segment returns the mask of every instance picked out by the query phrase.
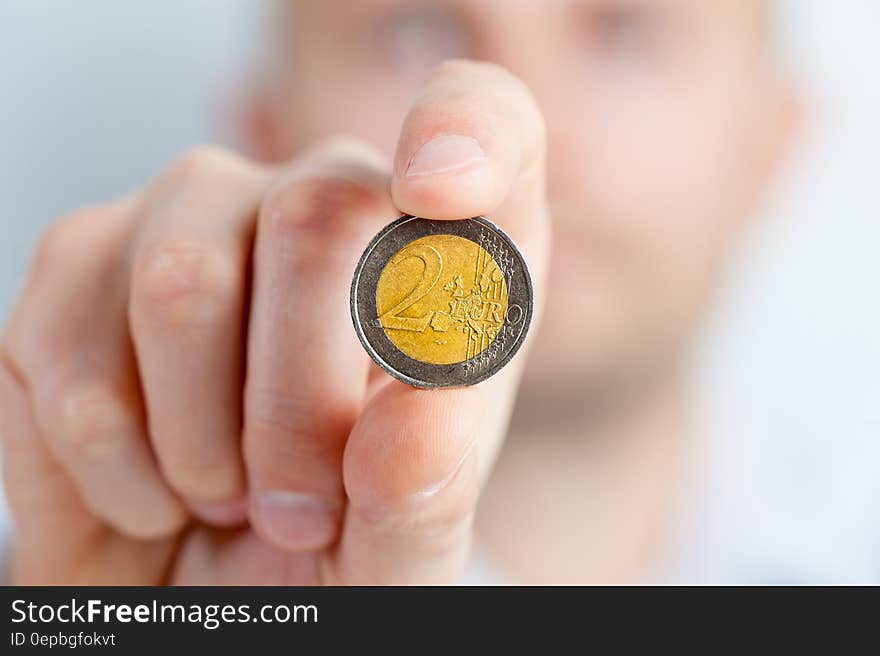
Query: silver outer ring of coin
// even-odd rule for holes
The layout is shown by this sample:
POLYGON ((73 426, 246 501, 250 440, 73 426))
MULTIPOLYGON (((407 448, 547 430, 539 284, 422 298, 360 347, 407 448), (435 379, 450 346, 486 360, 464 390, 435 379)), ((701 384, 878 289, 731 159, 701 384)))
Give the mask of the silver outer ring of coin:
POLYGON ((476 384, 492 376, 505 366, 520 348, 526 336, 533 313, 533 289, 530 275, 523 257, 516 245, 499 227, 483 217, 454 221, 439 221, 405 215, 391 223, 376 235, 364 251, 353 276, 350 299, 353 323, 361 343, 375 362, 390 375, 410 385, 421 388, 458 387, 476 384), (479 354, 465 361, 449 365, 425 363, 410 357, 397 348, 385 333, 377 316, 376 291, 378 280, 388 261, 401 249, 414 240, 430 235, 455 235, 479 244, 492 255, 505 277, 508 291, 508 308, 503 326, 494 341, 479 354))

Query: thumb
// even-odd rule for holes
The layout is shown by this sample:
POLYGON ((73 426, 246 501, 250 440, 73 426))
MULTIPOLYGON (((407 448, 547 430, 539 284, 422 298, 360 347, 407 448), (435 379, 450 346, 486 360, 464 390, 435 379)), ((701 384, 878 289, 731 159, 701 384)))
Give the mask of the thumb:
MULTIPOLYGON (((349 504, 340 544, 327 579, 342 582, 393 582, 452 581, 458 576, 468 551, 470 524, 480 488, 502 443, 524 360, 522 354, 496 375, 475 387, 443 390, 416 390, 395 382, 376 393, 354 427, 345 449, 343 472, 349 504)), ((440 67, 422 90, 403 125, 397 151, 391 189, 395 207, 406 213, 433 219, 460 219, 486 214, 518 243, 532 272, 535 300, 542 296, 546 263, 549 219, 545 194, 545 138, 543 121, 531 94, 519 80, 497 66, 456 60, 440 67)))
MULTIPOLYGON (((404 122, 397 148, 391 187, 393 204, 404 213, 434 219, 462 219, 480 215, 489 217, 515 241, 525 257, 532 278, 535 304, 534 324, 539 321, 549 249, 550 219, 546 194, 546 131, 543 117, 532 94, 523 82, 498 65, 455 59, 440 65, 418 94, 404 122)), ((494 435, 483 446, 482 474, 487 475, 501 440, 525 358, 522 353, 498 375, 482 384, 493 400, 485 415, 494 435)))

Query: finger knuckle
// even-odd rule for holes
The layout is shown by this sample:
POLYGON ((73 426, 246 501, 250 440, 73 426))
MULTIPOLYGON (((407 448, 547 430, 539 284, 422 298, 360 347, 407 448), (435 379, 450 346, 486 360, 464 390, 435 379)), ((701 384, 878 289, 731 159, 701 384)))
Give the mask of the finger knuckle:
POLYGON ((271 445, 272 457, 278 462, 286 462, 308 456, 326 455, 338 451, 341 441, 347 434, 354 420, 357 404, 352 400, 341 400, 333 413, 316 412, 313 401, 314 396, 306 394, 292 394, 288 391, 265 390, 250 391, 245 417, 246 450, 253 460, 258 450, 264 454, 269 451, 266 445, 271 445))
POLYGON ((229 171, 242 165, 238 156, 220 147, 208 145, 197 145, 185 151, 175 159, 169 167, 164 177, 171 182, 186 186, 198 185, 203 182, 211 183, 227 175, 229 171))
POLYGON ((71 229, 72 222, 70 216, 60 219, 48 227, 38 241, 33 260, 33 270, 43 272, 65 259, 68 254, 72 252, 76 243, 76 236, 71 229))
POLYGON ((196 146, 180 155, 144 189, 136 214, 141 223, 149 225, 160 215, 177 214, 185 216, 208 212, 216 212, 220 198, 230 202, 250 201, 269 178, 269 169, 216 146, 196 146))
POLYGON ((106 220, 111 212, 110 208, 100 207, 91 207, 74 211, 59 218, 46 229, 38 241, 31 267, 32 276, 40 279, 53 271, 65 271, 70 263, 82 257, 83 250, 81 247, 86 235, 92 234, 86 229, 99 222, 106 220))
POLYGON ((222 318, 240 299, 243 292, 242 268, 236 257, 219 247, 183 240, 170 240, 153 245, 138 257, 133 274, 132 302, 138 310, 165 323, 176 325, 200 324, 222 318))
POLYGON ((61 390, 49 403, 46 420, 48 428, 47 435, 62 451, 76 451, 92 456, 105 456, 115 451, 121 444, 120 436, 131 433, 134 420, 129 401, 116 385, 105 381, 86 383, 78 383, 61 390))
POLYGON ((301 240, 307 234, 336 241, 351 238, 362 223, 361 218, 365 213, 379 207, 382 200, 377 192, 361 181, 338 175, 321 175, 294 179, 272 190, 263 201, 260 212, 260 230, 270 238, 286 239, 292 237, 301 240))

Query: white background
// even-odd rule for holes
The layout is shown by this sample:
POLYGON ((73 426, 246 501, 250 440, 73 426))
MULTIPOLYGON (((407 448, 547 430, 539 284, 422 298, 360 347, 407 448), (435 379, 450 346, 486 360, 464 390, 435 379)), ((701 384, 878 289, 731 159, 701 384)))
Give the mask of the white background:
MULTIPOLYGON (((877 471, 880 450, 880 109, 880 4, 872 0, 791 0, 783 18, 797 75, 802 78, 809 107, 807 140, 780 191, 741 256, 708 329, 700 363, 702 389, 712 405, 713 429, 732 435, 735 456, 751 463, 754 476, 783 477, 790 454, 820 454, 834 463, 831 484, 844 495, 844 505, 828 509, 828 520, 843 531, 865 511, 877 518, 872 500, 880 500, 880 481, 857 472, 877 471)), ((245 82, 258 25, 256 3, 245 0, 153 0, 149 2, 4 0, 0 4, 0 319, 9 311, 37 234, 58 213, 119 194, 141 183, 188 143, 224 140, 221 120, 237 88, 245 82)))

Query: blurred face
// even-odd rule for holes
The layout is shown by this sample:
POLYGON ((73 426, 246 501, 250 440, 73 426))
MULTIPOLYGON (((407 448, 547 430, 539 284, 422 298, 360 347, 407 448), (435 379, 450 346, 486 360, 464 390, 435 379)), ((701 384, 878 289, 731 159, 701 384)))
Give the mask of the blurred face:
POLYGON ((528 83, 544 113, 549 133, 549 190, 554 222, 554 246, 543 322, 535 341, 526 386, 563 381, 610 388, 650 377, 676 361, 707 300, 726 250, 764 185, 779 146, 779 97, 764 51, 761 3, 743 0, 413 0, 299 0, 285 5, 282 80, 273 91, 270 115, 272 154, 281 158, 320 137, 341 132, 363 137, 392 154, 400 126, 413 94, 435 64, 455 56, 491 60, 504 66, 528 83))

